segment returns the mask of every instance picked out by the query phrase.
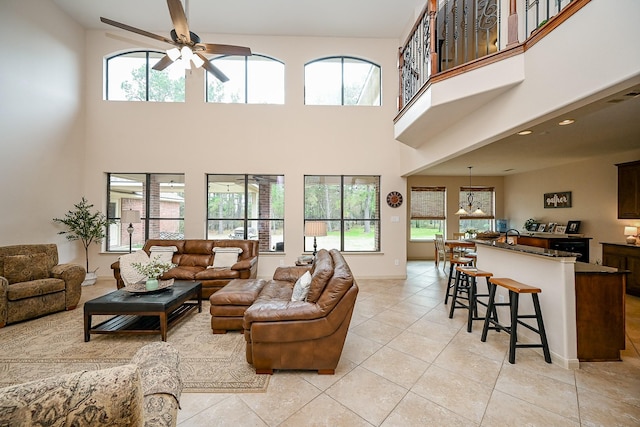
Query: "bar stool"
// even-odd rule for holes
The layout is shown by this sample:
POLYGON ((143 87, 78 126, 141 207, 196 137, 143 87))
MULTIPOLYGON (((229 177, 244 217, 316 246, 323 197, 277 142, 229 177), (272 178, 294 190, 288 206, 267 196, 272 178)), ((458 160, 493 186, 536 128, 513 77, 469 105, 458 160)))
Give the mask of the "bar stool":
MULTIPOLYGON (((487 292, 490 292, 492 286, 489 279, 494 273, 480 270, 476 268, 468 266, 456 266, 456 279, 450 309, 449 318, 453 318, 454 310, 460 308, 468 309, 467 332, 472 332, 472 324, 473 320, 485 320, 486 316, 478 316, 477 304, 482 305, 488 309, 488 301, 481 301, 477 297, 489 297, 491 293, 482 294, 478 294, 477 287, 477 277, 485 277, 487 285, 487 292), (463 303, 466 299, 467 303, 463 303)), ((498 319, 496 308, 494 306, 493 311, 493 318, 498 319)))
POLYGON ((481 339, 482 343, 486 341, 487 334, 489 329, 493 329, 498 331, 502 330, 510 334, 509 363, 514 364, 516 348, 543 348, 544 358, 547 363, 551 363, 551 359, 538 297, 541 289, 518 282, 508 278, 492 278, 488 280, 493 286, 490 287, 487 311, 481 339), (539 334, 541 340, 541 344, 517 344, 517 327, 519 324, 539 334), (534 315, 519 315, 518 310, 519 294, 526 293, 531 294, 535 311, 534 315), (499 323, 497 317, 495 319, 490 315, 496 313, 495 306, 510 306, 511 323, 508 327, 499 323), (506 288, 509 292, 509 302, 503 303, 495 303, 495 296, 497 285, 506 288), (537 321, 537 329, 518 319, 533 319, 534 317, 537 321))
POLYGON ((453 297, 453 291, 455 284, 457 274, 458 273, 454 274, 455 267, 460 266, 469 266, 473 263, 473 259, 464 257, 455 257, 451 256, 449 261, 450 263, 450 268, 447 285, 445 297, 444 304, 447 304, 450 296, 453 297))

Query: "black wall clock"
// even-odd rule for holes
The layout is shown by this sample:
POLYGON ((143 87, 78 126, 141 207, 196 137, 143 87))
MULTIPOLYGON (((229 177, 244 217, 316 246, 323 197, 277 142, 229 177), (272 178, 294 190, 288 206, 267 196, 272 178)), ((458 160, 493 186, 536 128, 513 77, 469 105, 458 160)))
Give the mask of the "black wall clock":
POLYGON ((402 205, 403 199, 402 194, 396 191, 393 191, 387 194, 387 203, 390 207, 395 208, 396 208, 402 205))

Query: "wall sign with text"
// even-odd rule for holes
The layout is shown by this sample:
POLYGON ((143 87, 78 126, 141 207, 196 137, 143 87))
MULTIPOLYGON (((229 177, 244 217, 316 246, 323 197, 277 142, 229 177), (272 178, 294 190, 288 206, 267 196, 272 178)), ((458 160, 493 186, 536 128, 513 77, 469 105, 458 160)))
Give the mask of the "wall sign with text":
POLYGON ((570 208, 572 205, 571 197, 571 193, 570 191, 564 192, 544 193, 544 208, 570 208))

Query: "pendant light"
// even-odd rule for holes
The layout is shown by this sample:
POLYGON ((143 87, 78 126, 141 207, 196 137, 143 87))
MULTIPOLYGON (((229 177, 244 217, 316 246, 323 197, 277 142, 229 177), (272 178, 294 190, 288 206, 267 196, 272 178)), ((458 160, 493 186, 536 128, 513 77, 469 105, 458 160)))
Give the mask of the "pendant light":
POLYGON ((473 209, 474 201, 473 191, 471 191, 471 172, 472 166, 469 166, 469 189, 467 193, 467 204, 466 209, 461 205, 459 209, 455 214, 461 216, 481 216, 485 214, 481 209, 480 205, 478 204, 475 210, 473 209))

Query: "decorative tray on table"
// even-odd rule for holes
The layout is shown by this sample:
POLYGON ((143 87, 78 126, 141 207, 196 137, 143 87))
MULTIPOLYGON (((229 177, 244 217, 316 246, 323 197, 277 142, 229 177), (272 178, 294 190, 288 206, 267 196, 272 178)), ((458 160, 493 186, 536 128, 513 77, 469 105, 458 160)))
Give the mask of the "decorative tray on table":
POLYGON ((151 293, 160 291, 164 290, 168 288, 174 284, 174 279, 167 280, 159 280, 158 288, 153 290, 147 290, 146 285, 144 281, 131 284, 127 285, 123 289, 129 292, 136 293, 151 293))

